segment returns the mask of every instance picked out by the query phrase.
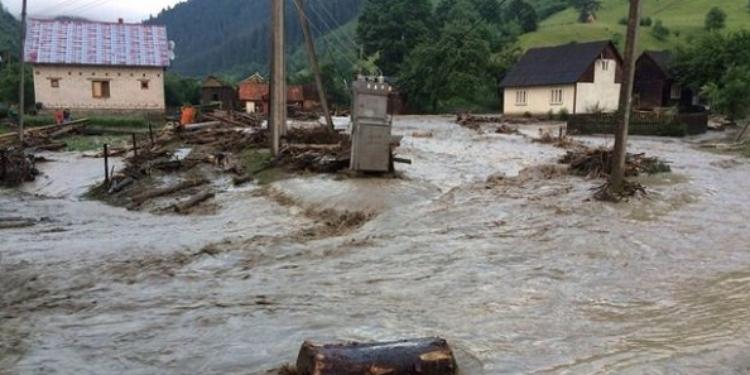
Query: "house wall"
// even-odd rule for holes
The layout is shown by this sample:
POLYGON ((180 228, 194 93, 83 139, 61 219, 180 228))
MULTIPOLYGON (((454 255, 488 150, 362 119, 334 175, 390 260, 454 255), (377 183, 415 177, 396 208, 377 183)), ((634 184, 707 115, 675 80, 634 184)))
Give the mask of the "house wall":
POLYGON ((605 59, 595 61, 593 82, 580 82, 576 84, 576 104, 574 113, 589 113, 597 106, 606 112, 616 111, 618 107, 621 87, 621 84, 616 82, 616 77, 618 69, 617 60, 611 59, 605 59))
POLYGON ((37 103, 41 103, 45 109, 60 109, 67 108, 72 110, 98 112, 130 112, 165 111, 164 69, 156 67, 133 68, 123 67, 96 67, 52 65, 36 65, 34 69, 34 84, 37 103), (106 98, 94 98, 92 84, 94 80, 108 81, 110 86, 110 96, 106 98), (59 87, 52 87, 51 79, 58 79, 59 87), (141 81, 148 81, 148 88, 142 88, 141 81))
POLYGON ((573 113, 575 97, 575 85, 565 85, 563 86, 545 86, 521 88, 507 88, 504 90, 503 113, 511 115, 521 115, 528 112, 534 115, 548 114, 551 109, 554 113, 558 113, 563 109, 567 110, 569 113, 573 113), (552 104, 552 91, 561 89, 563 92, 562 104, 552 104), (517 103, 516 98, 517 92, 524 92, 525 90, 527 99, 525 104, 517 103))

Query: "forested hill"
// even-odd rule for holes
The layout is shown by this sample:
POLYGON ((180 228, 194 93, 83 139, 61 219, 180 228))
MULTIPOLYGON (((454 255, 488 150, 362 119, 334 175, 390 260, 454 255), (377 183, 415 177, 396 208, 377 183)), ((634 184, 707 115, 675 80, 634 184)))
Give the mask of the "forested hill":
MULTIPOLYGON (((263 70, 267 69, 270 37, 270 11, 269 0, 190 0, 164 10, 146 22, 167 25, 170 40, 175 41, 177 58, 173 63, 172 70, 186 75, 200 76, 212 73, 223 73, 237 78, 247 75, 256 70, 263 70)), ((364 0, 306 0, 306 7, 310 10, 308 15, 317 34, 326 33, 358 17, 364 0)), ((286 41, 290 51, 300 45, 303 39, 293 2, 287 1, 286 41)))
POLYGON ((20 34, 20 22, 13 17, 10 13, 9 14, 0 0, 0 53, 10 50, 15 53, 18 48, 18 42, 20 34))

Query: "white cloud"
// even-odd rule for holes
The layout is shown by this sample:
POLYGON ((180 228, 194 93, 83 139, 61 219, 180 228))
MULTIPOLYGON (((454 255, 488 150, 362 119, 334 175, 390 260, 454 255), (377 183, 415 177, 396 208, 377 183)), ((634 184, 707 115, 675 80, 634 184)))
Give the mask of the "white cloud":
MULTIPOLYGON (((28 0, 28 13, 30 17, 49 18, 62 15, 84 17, 92 20, 116 22, 118 18, 122 18, 127 22, 139 22, 147 18, 151 14, 155 15, 165 7, 180 2, 180 0, 28 0)), ((5 7, 16 16, 20 15, 23 0, 0 0, 5 7)))

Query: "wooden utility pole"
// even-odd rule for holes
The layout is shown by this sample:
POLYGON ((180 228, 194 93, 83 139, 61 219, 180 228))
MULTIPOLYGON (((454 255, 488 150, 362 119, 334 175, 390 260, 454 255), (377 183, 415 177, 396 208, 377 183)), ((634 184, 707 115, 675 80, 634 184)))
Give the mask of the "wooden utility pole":
POLYGON ((625 179, 625 168, 627 143, 631 113, 634 76, 635 70, 636 52, 638 44, 638 32, 641 15, 641 0, 630 0, 630 7, 627 31, 627 36, 624 61, 623 78, 621 89, 619 108, 621 117, 616 130, 615 137, 615 144, 612 162, 612 172, 610 176, 610 189, 615 193, 623 191, 625 179))
POLYGON ((311 69, 313 72, 321 106, 326 120, 326 123, 331 130, 335 130, 332 118, 329 110, 327 98, 325 94, 322 77, 315 50, 314 40, 310 31, 309 21, 304 10, 304 0, 294 0, 294 3, 298 11, 301 27, 304 35, 308 57, 311 69))
POLYGON ((20 73, 19 96, 19 108, 18 112, 19 120, 19 139, 22 146, 24 142, 24 132, 25 134, 24 125, 25 101, 25 46, 26 30, 27 8, 27 0, 23 0, 22 5, 21 21, 20 52, 20 73))
POLYGON ((271 74, 270 101, 270 117, 269 126, 271 134, 271 149, 274 156, 278 155, 280 148, 280 138, 286 131, 287 100, 286 96, 287 90, 285 69, 284 40, 285 0, 272 0, 272 41, 271 74))

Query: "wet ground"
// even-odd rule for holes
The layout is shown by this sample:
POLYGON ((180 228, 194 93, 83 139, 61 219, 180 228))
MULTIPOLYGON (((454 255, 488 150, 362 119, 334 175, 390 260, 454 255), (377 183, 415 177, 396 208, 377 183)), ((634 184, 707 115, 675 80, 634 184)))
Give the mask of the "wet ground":
MULTIPOLYGON (((744 159, 698 151, 692 143, 700 141, 633 137, 630 148, 672 161, 673 173, 643 179, 651 194, 643 199, 617 205, 588 201, 599 182, 540 172, 537 166, 554 163, 564 150, 533 142, 521 135, 482 134, 453 125, 448 117, 403 117, 396 120, 397 133, 405 135, 400 156, 413 159, 413 165, 399 165, 402 179, 354 179, 312 176, 277 182, 266 188, 250 186, 217 195, 217 213, 194 216, 151 215, 108 206, 78 197, 103 174, 100 164, 65 153, 41 168, 51 179, 0 194, 0 217, 27 217, 38 221, 34 227, 0 231, 0 373, 256 374, 294 360, 301 341, 380 340, 437 335, 445 337, 458 350, 464 374, 542 373, 559 374, 747 374, 750 368, 750 164, 744 159), (319 226, 327 209, 368 213, 369 222, 316 236, 305 235, 319 226)), ((583 140, 592 144, 611 143, 611 139, 590 137, 583 140)), ((535 136, 538 127, 526 126, 523 132, 535 136)))

